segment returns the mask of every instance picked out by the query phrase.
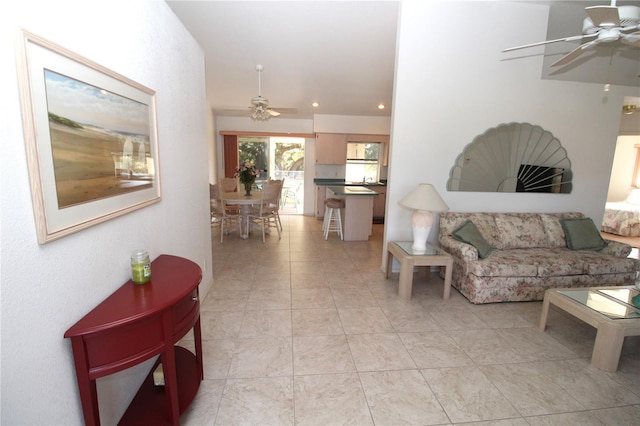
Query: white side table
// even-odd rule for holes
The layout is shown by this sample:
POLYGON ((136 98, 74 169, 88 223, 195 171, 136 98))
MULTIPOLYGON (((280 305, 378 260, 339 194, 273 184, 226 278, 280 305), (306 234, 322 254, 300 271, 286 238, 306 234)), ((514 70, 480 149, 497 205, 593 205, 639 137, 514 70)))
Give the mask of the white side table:
POLYGON ((398 293, 400 297, 406 300, 411 300, 413 275, 414 266, 436 266, 445 267, 445 275, 443 299, 448 299, 450 295, 453 263, 453 258, 448 254, 440 249, 427 244, 427 250, 423 253, 415 253, 411 248, 413 242, 388 242, 388 254, 386 272, 386 277, 390 278, 392 263, 394 256, 400 263, 399 288, 398 293))
POLYGON ((640 335, 640 309, 632 305, 632 297, 639 294, 637 288, 630 286, 617 286, 611 287, 569 288, 547 289, 545 292, 539 326, 543 332, 546 328, 550 303, 551 304, 594 327, 597 331, 591 361, 591 365, 604 371, 613 372, 617 370, 625 337, 640 335))

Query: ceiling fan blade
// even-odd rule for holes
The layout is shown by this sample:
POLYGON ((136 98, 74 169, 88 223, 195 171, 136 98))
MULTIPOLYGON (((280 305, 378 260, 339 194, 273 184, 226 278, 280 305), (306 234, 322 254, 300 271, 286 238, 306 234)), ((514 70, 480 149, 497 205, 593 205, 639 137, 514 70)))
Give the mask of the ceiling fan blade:
POLYGON ((577 48, 573 50, 563 57, 549 66, 553 67, 567 64, 580 56, 588 50, 589 48, 598 44, 598 40, 593 40, 593 41, 583 44, 577 48))
POLYGON ((271 109, 267 109, 267 111, 271 116, 276 117, 280 115, 280 113, 271 109))
POLYGON ((284 107, 274 106, 273 109, 281 114, 298 114, 298 109, 296 108, 288 108, 284 107))
POLYGON ((529 44, 513 47, 502 50, 502 52, 507 52, 515 50, 527 48, 536 46, 549 44, 559 42, 577 41, 582 40, 589 37, 594 37, 598 34, 588 34, 586 35, 579 35, 558 39, 550 40, 529 44))
POLYGON ((640 47, 640 31, 637 32, 629 34, 620 34, 621 40, 621 42, 627 44, 635 46, 640 47))
POLYGON ((585 10, 587 15, 593 24, 598 27, 615 27, 620 26, 620 20, 617 6, 593 6, 591 7, 586 7, 585 10))

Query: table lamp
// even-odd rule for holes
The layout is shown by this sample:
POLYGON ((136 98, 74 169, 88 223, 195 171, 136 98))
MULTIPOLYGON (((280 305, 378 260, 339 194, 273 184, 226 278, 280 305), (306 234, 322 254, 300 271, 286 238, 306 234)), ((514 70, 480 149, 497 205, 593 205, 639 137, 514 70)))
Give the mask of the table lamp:
POLYGON ((418 253, 422 253, 426 252, 426 243, 433 221, 433 212, 447 211, 448 207, 431 184, 421 183, 398 202, 399 205, 414 210, 412 217, 413 241, 412 250, 418 253))

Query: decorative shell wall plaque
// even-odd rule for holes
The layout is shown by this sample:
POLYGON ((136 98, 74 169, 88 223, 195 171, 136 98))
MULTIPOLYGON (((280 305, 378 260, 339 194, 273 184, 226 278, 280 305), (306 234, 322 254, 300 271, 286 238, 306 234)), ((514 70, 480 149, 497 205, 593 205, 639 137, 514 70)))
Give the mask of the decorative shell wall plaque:
POLYGON ((459 156, 451 170, 447 186, 448 191, 510 192, 570 193, 572 188, 572 180, 571 163, 559 140, 550 132, 538 126, 527 123, 509 123, 490 128, 467 145, 459 156))

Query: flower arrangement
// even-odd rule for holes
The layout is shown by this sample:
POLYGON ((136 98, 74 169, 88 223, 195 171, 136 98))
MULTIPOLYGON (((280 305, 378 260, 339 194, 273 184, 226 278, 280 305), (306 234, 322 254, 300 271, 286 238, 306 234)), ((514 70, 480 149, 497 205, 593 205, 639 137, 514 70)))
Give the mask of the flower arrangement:
POLYGON ((238 177, 240 182, 244 184, 249 183, 253 184, 258 176, 259 177, 262 172, 262 170, 256 168, 253 161, 246 161, 241 163, 235 174, 235 177, 238 177))

